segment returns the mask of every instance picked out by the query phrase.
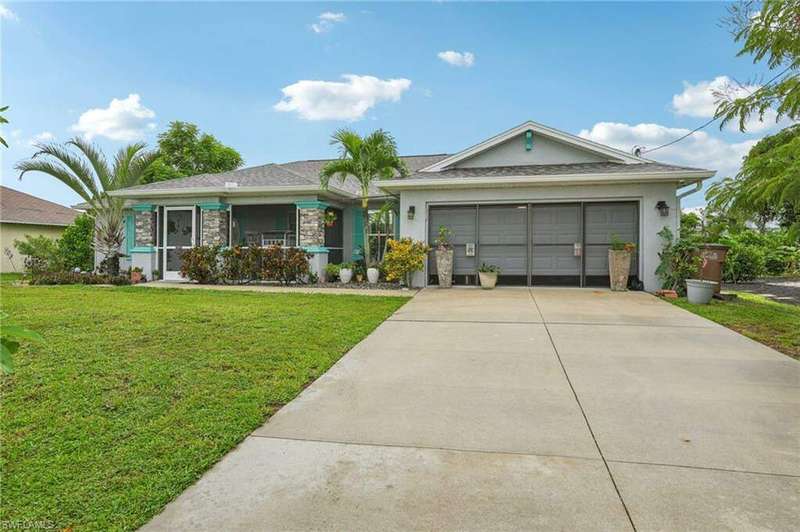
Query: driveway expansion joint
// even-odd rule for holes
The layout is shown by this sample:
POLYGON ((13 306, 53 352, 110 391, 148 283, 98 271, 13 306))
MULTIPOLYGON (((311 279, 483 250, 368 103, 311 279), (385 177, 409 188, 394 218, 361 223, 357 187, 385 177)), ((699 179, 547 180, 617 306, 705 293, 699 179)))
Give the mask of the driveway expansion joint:
POLYGON ((800 478, 800 474, 778 473, 769 472, 731 469, 717 467, 699 466, 679 464, 665 463, 650 462, 630 460, 612 459, 607 459, 607 463, 612 463, 638 465, 696 470, 705 471, 712 471, 730 473, 758 475, 764 476, 790 478, 800 478))
POLYGON ((597 450, 599 454, 620 502, 624 510, 632 529, 636 532, 637 528, 606 459, 599 444, 583 407, 566 369, 562 361, 557 347, 548 328, 543 315, 536 300, 532 289, 529 289, 529 294, 532 301, 543 320, 543 324, 557 359, 564 375, 576 401, 597 450))
POLYGON ((271 435, 251 434, 247 437, 289 441, 297 441, 338 445, 348 445, 353 446, 410 449, 463 453, 538 457, 543 458, 558 458, 596 462, 602 461, 598 458, 585 456, 558 454, 529 452, 518 451, 463 448, 417 445, 394 443, 362 442, 345 440, 341 440, 306 438, 271 435))

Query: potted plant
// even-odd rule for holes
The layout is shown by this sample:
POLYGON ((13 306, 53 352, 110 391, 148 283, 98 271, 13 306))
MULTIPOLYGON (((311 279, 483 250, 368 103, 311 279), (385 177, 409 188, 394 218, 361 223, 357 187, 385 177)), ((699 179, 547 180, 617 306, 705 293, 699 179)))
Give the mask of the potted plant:
POLYGON ((500 268, 494 265, 483 263, 478 270, 481 288, 486 289, 493 289, 496 285, 498 275, 500 272, 500 268))
POLYGON ((380 270, 375 267, 371 267, 367 269, 367 279, 370 284, 376 284, 379 280, 380 274, 380 270))
POLYGON ((133 267, 130 274, 131 282, 135 284, 142 282, 143 278, 143 271, 141 267, 133 267))
POLYGON ((452 285, 452 281, 454 257, 453 247, 451 243, 451 239, 453 234, 451 230, 442 224, 438 230, 438 235, 435 241, 435 254, 438 279, 440 288, 450 288, 452 285))
POLYGON ((626 291, 627 289, 632 254, 636 248, 635 244, 631 242, 624 242, 615 235, 612 235, 610 248, 608 252, 609 275, 610 279, 610 287, 612 291, 626 291))
POLYGON ((325 270, 325 277, 327 282, 335 282, 339 278, 341 267, 339 264, 331 263, 326 265, 325 270))
POLYGON ((687 297, 690 303, 703 305, 708 304, 711 300, 719 283, 715 281, 704 279, 704 273, 707 266, 708 258, 701 256, 701 265, 699 269, 699 279, 686 279, 687 297))
POLYGON ((326 211, 324 214, 323 220, 326 227, 333 227, 338 218, 337 217, 336 213, 333 211, 326 211))
POLYGON ((339 270, 339 279, 342 284, 346 284, 350 282, 353 276, 353 263, 342 263, 339 270))

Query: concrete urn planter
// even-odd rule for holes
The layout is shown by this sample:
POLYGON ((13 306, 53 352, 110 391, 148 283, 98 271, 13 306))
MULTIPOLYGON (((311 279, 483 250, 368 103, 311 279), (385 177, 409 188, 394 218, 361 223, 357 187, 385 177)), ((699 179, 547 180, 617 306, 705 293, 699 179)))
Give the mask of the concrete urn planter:
POLYGON ((496 286, 498 275, 496 272, 479 272, 479 276, 481 288, 486 289, 492 289, 496 286))
POLYGON ((369 283, 371 284, 375 284, 378 282, 380 274, 379 270, 376 268, 368 268, 367 271, 367 278, 369 283))
POLYGON ((695 304, 700 304, 704 305, 710 302, 719 283, 715 281, 692 279, 687 279, 686 283, 687 287, 687 297, 689 302, 695 304))
POLYGON ((631 260, 631 252, 626 250, 615 250, 609 249, 608 254, 610 285, 611 291, 626 291, 627 289, 631 260))
POLYGON ((454 253, 452 249, 436 249, 435 252, 438 279, 440 288, 448 288, 452 287, 453 264, 454 260, 454 253))
POLYGON ((346 268, 341 268, 339 274, 340 281, 342 284, 346 284, 350 282, 352 278, 353 274, 353 273, 352 269, 346 268))

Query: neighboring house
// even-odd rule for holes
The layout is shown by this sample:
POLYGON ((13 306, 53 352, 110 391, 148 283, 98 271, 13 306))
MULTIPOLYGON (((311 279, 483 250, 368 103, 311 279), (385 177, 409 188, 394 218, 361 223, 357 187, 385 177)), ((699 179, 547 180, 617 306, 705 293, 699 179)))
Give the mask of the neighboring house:
MULTIPOLYGON (((655 273, 662 244, 657 234, 664 226, 678 232, 681 197, 699 190, 703 180, 713 176, 713 171, 658 163, 529 121, 455 154, 403 157, 412 174, 408 177, 377 182, 371 191, 370 208, 378 209, 385 201, 395 201, 396 211, 388 224, 372 224, 370 231, 376 244, 390 237, 408 237, 432 243, 440 225, 448 226, 454 233, 456 284, 475 284, 477 268, 484 262, 501 266, 501 280, 511 284, 593 286, 608 285, 607 249, 613 237, 638 244, 631 275, 641 280, 648 291, 660 288, 655 273)), ((302 246, 312 254, 312 269, 321 273, 326 263, 348 261, 361 257, 362 229, 358 187, 354 181, 333 182, 327 191, 319 186, 319 172, 326 160, 311 160, 261 166, 212 175, 207 174, 122 189, 111 194, 125 198, 129 207, 126 250, 147 275, 159 269, 167 279, 179 279, 180 249, 199 244, 302 246), (326 212, 334 212, 338 220, 329 228, 322 222, 326 212)), ((433 260, 413 280, 418 287, 437 282, 433 260)))
POLYGON ((81 212, 4 186, 0 186, 0 247, 2 247, 2 262, 0 262, 0 272, 22 272, 24 267, 24 256, 20 255, 14 246, 14 240, 24 240, 26 235, 36 236, 41 235, 54 239, 59 238, 66 226, 70 225, 81 212))

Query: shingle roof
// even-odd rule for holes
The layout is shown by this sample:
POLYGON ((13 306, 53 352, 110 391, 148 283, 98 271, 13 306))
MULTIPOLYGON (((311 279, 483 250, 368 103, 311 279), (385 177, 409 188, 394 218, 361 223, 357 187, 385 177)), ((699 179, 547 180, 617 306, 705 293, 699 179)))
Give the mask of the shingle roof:
POLYGON ((0 185, 0 222, 7 223, 15 223, 62 226, 69 225, 80 212, 58 204, 0 185))
POLYGON ((696 171, 703 171, 701 169, 654 162, 649 163, 629 164, 610 162, 586 163, 507 166, 464 168, 455 168, 434 172, 416 172, 404 179, 441 179, 497 177, 538 176, 584 174, 617 174, 651 172, 696 171))
MULTIPOLYGON (((235 182, 240 187, 261 187, 276 186, 319 187, 319 172, 324 165, 333 159, 295 161, 281 164, 274 163, 215 174, 204 174, 154 183, 136 186, 125 189, 127 191, 172 191, 191 188, 205 188, 224 187, 226 182, 235 182)), ((445 158, 446 154, 401 157, 413 173, 445 158)), ((332 180, 332 188, 358 194, 360 189, 354 178, 350 177, 343 184, 336 180, 332 180)), ((374 194, 380 194, 378 187, 373 187, 374 194)))

